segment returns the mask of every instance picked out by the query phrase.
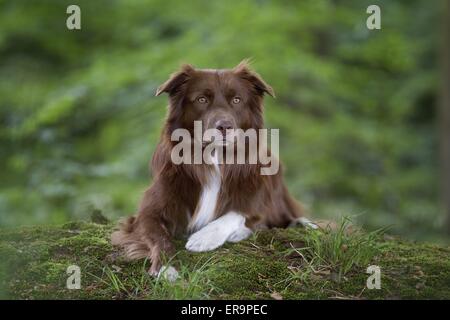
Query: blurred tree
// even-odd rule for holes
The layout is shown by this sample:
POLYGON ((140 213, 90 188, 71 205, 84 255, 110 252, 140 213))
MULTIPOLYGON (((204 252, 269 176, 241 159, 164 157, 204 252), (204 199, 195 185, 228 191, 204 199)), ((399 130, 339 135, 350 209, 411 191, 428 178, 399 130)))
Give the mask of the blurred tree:
POLYGON ((441 57, 442 65, 441 106, 440 117, 440 129, 441 165, 442 175, 441 173, 442 194, 443 202, 446 214, 446 219, 447 231, 450 235, 450 1, 448 0, 444 3, 442 42, 442 53, 441 57))
POLYGON ((99 210, 110 219, 134 212, 142 191, 148 183, 147 165, 160 132, 165 113, 166 97, 154 97, 155 88, 182 63, 188 62, 198 67, 217 68, 232 67, 244 58, 253 57, 254 67, 275 88, 277 99, 266 99, 266 126, 280 129, 281 157, 286 166, 288 184, 294 195, 305 203, 315 217, 365 213, 359 218, 371 228, 394 224, 396 232, 405 233, 415 238, 436 238, 442 234, 442 215, 438 208, 439 191, 437 162, 439 150, 436 120, 438 77, 438 29, 442 11, 438 1, 410 0, 377 0, 382 12, 382 30, 367 30, 367 8, 373 0, 313 0, 293 1, 242 0, 231 4, 223 1, 109 0, 77 0, 82 12, 82 30, 71 31, 66 28, 66 7, 73 3, 69 0, 0 0, 0 205, 0 226, 42 223, 58 223, 72 219, 87 219, 92 211, 99 210))

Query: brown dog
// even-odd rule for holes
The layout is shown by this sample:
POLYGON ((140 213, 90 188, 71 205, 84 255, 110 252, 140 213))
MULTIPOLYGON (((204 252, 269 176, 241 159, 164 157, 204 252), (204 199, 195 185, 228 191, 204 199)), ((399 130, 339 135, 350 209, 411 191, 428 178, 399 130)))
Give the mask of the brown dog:
MULTIPOLYGON (((129 218, 120 225, 120 229, 112 234, 112 244, 121 246, 129 259, 150 257, 152 264, 149 273, 156 275, 161 269, 161 253, 170 255, 175 251, 170 239, 178 234, 191 233, 185 248, 191 251, 206 251, 215 249, 227 241, 236 242, 247 238, 253 230, 260 228, 285 227, 297 221, 304 225, 315 226, 303 217, 302 208, 289 194, 283 182, 281 170, 271 175, 261 175, 261 168, 265 166, 261 162, 238 164, 217 163, 217 157, 211 163, 175 164, 171 155, 176 144, 171 137, 176 129, 185 129, 195 136, 194 121, 201 121, 205 129, 216 129, 222 134, 223 140, 228 145, 234 141, 229 139, 227 129, 262 129, 264 124, 263 119, 263 94, 275 95, 272 89, 261 77, 250 69, 247 62, 243 61, 233 69, 224 70, 196 69, 189 65, 185 65, 158 88, 156 95, 166 92, 169 96, 168 114, 161 138, 152 159, 153 183, 145 193, 137 215, 129 218)), ((248 151, 244 154, 246 159, 251 155, 248 151)))

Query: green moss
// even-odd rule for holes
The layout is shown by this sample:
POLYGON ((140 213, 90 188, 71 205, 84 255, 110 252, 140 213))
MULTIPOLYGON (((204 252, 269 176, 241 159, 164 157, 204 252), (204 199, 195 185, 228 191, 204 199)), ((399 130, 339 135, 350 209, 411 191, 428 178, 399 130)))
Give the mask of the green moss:
MULTIPOLYGON (((149 266, 148 261, 124 262, 117 250, 110 245, 109 238, 113 226, 82 222, 76 222, 57 227, 36 227, 0 231, 0 280, 1 297, 27 299, 159 299, 164 298, 183 299, 187 298, 252 299, 271 299, 275 294, 287 299, 314 299, 337 298, 366 299, 420 299, 427 298, 450 299, 450 247, 413 243, 394 238, 385 239, 380 237, 354 251, 361 252, 374 245, 378 248, 369 254, 365 263, 381 266, 381 290, 370 290, 366 288, 366 265, 354 265, 341 277, 335 276, 341 259, 349 259, 344 255, 337 255, 330 251, 323 251, 321 258, 314 260, 315 254, 330 243, 331 236, 317 234, 318 247, 307 247, 311 242, 311 233, 300 228, 280 229, 258 232, 249 239, 237 244, 227 244, 214 252, 202 253, 192 253, 184 250, 184 239, 176 240, 178 254, 169 262, 181 271, 181 278, 174 284, 150 278, 146 272, 149 266), (66 289, 67 269, 69 265, 79 265, 82 274, 80 291, 66 289), (338 259, 335 266, 329 263, 331 257, 338 259)), ((351 243, 360 243, 353 239, 339 239, 351 243)))

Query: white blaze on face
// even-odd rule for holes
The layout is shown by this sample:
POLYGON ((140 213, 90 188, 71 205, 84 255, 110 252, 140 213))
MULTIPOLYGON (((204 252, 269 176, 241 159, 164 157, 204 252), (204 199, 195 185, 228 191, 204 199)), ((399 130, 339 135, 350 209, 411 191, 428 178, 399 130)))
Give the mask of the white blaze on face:
POLYGON ((207 224, 213 220, 214 216, 219 193, 221 184, 221 176, 218 164, 218 160, 217 153, 211 158, 214 168, 208 180, 208 182, 202 189, 196 212, 192 220, 189 225, 189 230, 193 232, 200 229, 207 224))

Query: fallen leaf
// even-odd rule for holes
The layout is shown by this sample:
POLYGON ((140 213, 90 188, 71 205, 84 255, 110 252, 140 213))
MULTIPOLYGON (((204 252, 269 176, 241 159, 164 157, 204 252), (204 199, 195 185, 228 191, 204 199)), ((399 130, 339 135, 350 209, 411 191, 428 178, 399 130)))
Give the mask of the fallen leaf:
POLYGON ((283 300, 283 298, 280 293, 279 293, 275 291, 270 294, 270 295, 273 299, 278 300, 283 300))

